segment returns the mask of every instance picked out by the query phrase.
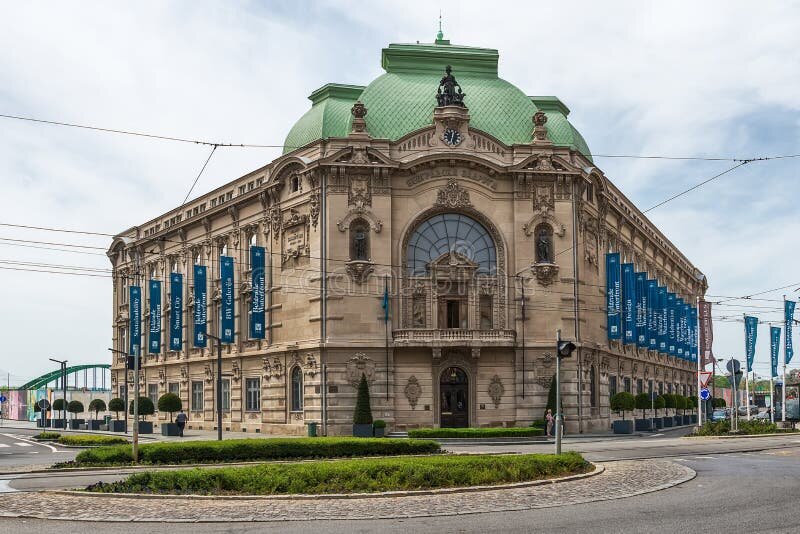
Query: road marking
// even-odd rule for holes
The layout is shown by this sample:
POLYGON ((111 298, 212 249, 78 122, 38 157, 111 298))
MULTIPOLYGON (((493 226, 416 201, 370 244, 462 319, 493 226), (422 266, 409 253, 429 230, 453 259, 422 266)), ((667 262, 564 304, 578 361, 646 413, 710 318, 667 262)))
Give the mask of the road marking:
POLYGON ((4 493, 17 492, 18 490, 11 488, 9 484, 12 479, 0 479, 0 493, 4 493))
POLYGON ((14 444, 18 446, 25 447, 32 447, 33 445, 29 443, 19 442, 15 442, 14 444))
MULTIPOLYGON (((44 443, 38 443, 22 438, 16 438, 14 439, 19 439, 32 445, 39 445, 48 448, 53 452, 59 452, 56 448, 48 444, 44 443)), ((12 437, 11 435, 7 434, 0 434, 7 437, 12 437)))
POLYGON ((715 460, 718 458, 711 456, 694 456, 693 459, 706 459, 715 460))
POLYGON ((0 448, 6 448, 10 446, 7 444, 0 443, 0 448))

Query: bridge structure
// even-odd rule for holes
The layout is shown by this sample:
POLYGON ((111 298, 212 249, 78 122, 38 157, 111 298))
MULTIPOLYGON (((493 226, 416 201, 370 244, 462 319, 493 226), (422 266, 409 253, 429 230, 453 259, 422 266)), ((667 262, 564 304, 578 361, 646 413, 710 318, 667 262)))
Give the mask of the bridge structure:
MULTIPOLYGON (((89 391, 107 391, 110 387, 110 364, 81 364, 67 367, 66 372, 67 389, 83 389, 89 391)), ((14 389, 23 390, 34 390, 46 388, 52 383, 52 389, 59 390, 64 388, 62 373, 61 369, 55 369, 32 380, 14 389)))

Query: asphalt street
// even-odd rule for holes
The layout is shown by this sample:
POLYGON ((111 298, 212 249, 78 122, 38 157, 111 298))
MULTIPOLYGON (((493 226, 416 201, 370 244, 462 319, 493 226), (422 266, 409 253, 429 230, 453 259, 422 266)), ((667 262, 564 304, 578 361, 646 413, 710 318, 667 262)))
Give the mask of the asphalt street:
POLYGON ((0 473, 10 470, 15 470, 26 466, 47 465, 60 461, 72 459, 77 452, 73 449, 61 448, 50 443, 42 443, 36 442, 31 437, 38 432, 16 429, 0 429, 0 473))

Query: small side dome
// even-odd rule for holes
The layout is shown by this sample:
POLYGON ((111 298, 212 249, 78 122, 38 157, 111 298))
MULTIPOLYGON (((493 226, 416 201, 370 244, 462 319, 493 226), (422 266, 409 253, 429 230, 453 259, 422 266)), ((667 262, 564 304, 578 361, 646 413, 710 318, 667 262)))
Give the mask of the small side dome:
POLYGON ((312 92, 308 97, 312 102, 312 106, 294 125, 285 139, 283 153, 287 153, 320 139, 325 139, 331 137, 344 137, 348 135, 352 118, 350 112, 351 108, 364 90, 364 86, 359 86, 329 83, 312 92))

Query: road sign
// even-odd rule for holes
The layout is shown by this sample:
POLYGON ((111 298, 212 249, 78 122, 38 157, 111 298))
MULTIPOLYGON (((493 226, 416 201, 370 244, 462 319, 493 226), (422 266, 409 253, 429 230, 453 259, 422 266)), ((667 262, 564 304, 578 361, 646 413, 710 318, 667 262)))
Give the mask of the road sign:
POLYGON ((703 388, 700 392, 700 398, 705 401, 709 399, 710 398, 710 394, 708 390, 709 389, 703 388))
POLYGON ((739 361, 735 359, 730 359, 732 360, 729 360, 726 366, 728 372, 732 374, 739 373, 740 369, 741 366, 739 361))
POLYGON ((700 371, 699 373, 700 385, 701 388, 706 388, 711 378, 713 373, 712 372, 704 371, 700 371))
POLYGON ((0 395, 0 403, 2 403, 6 402, 7 399, 8 398, 3 395, 0 395))

